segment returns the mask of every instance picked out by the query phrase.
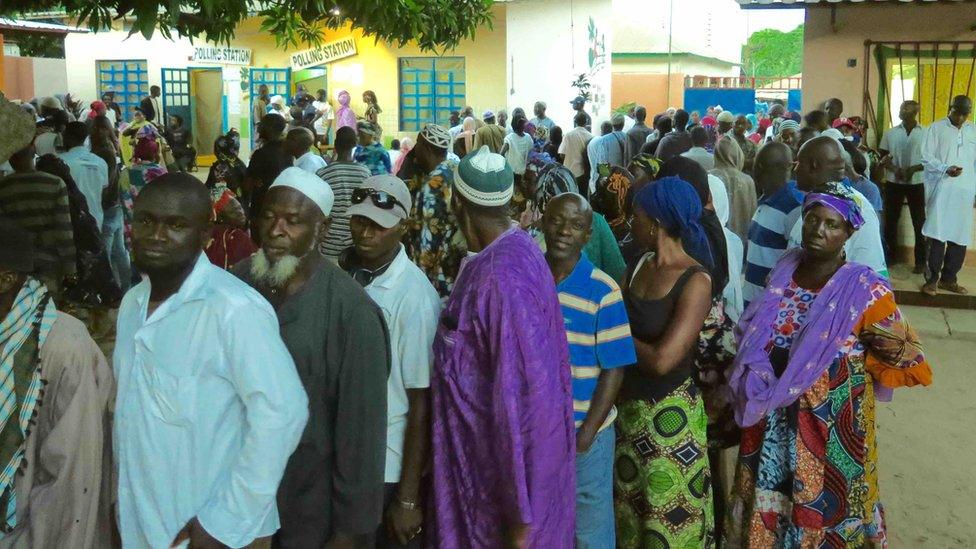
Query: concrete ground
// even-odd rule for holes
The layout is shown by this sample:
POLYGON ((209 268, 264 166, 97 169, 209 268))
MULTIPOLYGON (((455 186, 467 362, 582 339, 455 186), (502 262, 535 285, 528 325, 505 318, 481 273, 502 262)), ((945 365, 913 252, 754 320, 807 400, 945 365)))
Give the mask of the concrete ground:
POLYGON ((897 390, 891 403, 879 403, 877 410, 878 448, 881 498, 886 507, 891 547, 932 548, 976 547, 976 469, 971 465, 976 452, 976 439, 970 419, 976 416, 976 401, 972 398, 973 358, 976 354, 976 311, 905 306, 903 311, 920 335, 933 372, 933 385, 897 390))

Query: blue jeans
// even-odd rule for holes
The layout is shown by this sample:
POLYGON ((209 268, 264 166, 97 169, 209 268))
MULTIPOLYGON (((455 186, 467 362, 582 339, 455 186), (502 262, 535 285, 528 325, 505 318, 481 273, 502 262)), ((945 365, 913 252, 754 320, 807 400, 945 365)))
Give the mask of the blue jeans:
POLYGON ((129 255, 125 247, 123 211, 121 205, 116 205, 105 210, 102 231, 102 238, 115 279, 124 293, 131 287, 132 276, 129 255))
POLYGON ((588 452, 576 456, 577 487, 576 492, 576 523, 575 542, 576 549, 602 549, 615 547, 615 521, 613 503, 613 467, 616 435, 614 427, 610 426, 597 434, 588 452))

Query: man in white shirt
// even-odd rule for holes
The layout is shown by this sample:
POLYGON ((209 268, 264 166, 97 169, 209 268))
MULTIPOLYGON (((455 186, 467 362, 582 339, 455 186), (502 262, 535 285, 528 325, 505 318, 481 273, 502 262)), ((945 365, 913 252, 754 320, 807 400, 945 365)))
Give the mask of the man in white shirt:
POLYGON ((534 105, 534 113, 535 117, 528 121, 536 127, 545 127, 547 131, 551 131, 555 127, 555 123, 552 119, 547 117, 546 114, 547 106, 545 102, 541 101, 537 101, 534 105))
POLYGON ((594 136, 586 129, 587 117, 582 113, 577 113, 574 118, 575 128, 565 134, 558 150, 558 154, 563 155, 562 164, 571 171, 578 181, 586 174, 586 151, 587 145, 594 136))
POLYGON ((334 121, 334 112, 332 107, 328 100, 327 92, 323 89, 319 89, 316 93, 317 99, 311 103, 316 112, 316 116, 313 120, 313 127, 315 131, 318 142, 326 145, 330 143, 330 135, 334 121))
POLYGON ((71 175, 79 189, 85 197, 89 211, 101 230, 104 216, 102 205, 102 194, 109 184, 108 166, 103 159, 89 151, 85 146, 85 142, 88 137, 87 125, 83 122, 72 122, 67 125, 63 137, 66 151, 59 156, 69 167, 71 175))
POLYGON ((695 161, 707 172, 714 169, 714 155, 705 148, 709 138, 707 130, 701 126, 695 126, 690 131, 692 144, 692 148, 680 155, 695 161))
POLYGON ((308 402, 293 361, 280 336, 276 315, 267 301, 232 274, 211 264, 202 251, 210 236, 211 203, 208 190, 189 174, 169 173, 148 184, 135 200, 132 242, 134 262, 147 277, 125 295, 118 316, 118 331, 113 363, 118 382, 114 428, 114 448, 118 474, 118 518, 123 547, 173 547, 189 541, 190 547, 244 546, 274 533, 280 526, 275 498, 286 462, 298 443, 308 416, 308 402))
POLYGON ((612 135, 613 127, 609 121, 604 121, 601 125, 601 134, 599 137, 595 136, 589 141, 586 148, 590 169, 590 174, 588 186, 590 197, 595 192, 597 180, 600 178, 599 169, 601 164, 609 164, 609 158, 607 154, 607 149, 603 144, 603 139, 609 135, 612 135))
POLYGON ((285 151, 294 158, 294 166, 298 167, 313 174, 326 167, 327 163, 318 152, 311 149, 314 144, 314 134, 308 129, 304 127, 292 128, 287 134, 284 144, 285 151))
POLYGON ((971 244, 974 218, 973 206, 976 195, 976 127, 969 120, 972 110, 972 100, 965 96, 956 96, 951 103, 948 117, 935 122, 928 128, 922 148, 926 202, 926 217, 922 232, 927 239, 928 253, 925 275, 926 282, 921 290, 928 295, 935 295, 938 289, 944 289, 953 293, 966 294, 968 290, 957 283, 957 275, 965 260, 966 248, 971 244))
MULTIPOLYGON (((854 195, 861 209, 865 224, 844 244, 847 260, 866 265, 885 277, 889 276, 885 259, 880 229, 880 220, 866 197, 855 189, 844 175, 845 163, 839 143, 833 137, 821 136, 806 142, 797 154, 795 174, 798 190, 806 194, 829 182, 842 182, 854 195)), ((792 249, 801 246, 803 220, 800 216, 790 233, 788 247, 792 249)))
POLYGON ((440 298, 424 273, 410 260, 401 241, 408 227, 410 192, 402 180, 390 175, 381 175, 368 178, 354 194, 354 203, 348 211, 354 246, 349 248, 340 261, 340 265, 361 285, 383 312, 390 334, 392 365, 388 381, 388 410, 385 481, 384 522, 377 534, 379 547, 419 547, 421 539, 417 536, 423 522, 422 476, 427 457, 429 434, 429 380, 433 357, 431 352, 440 310, 440 298))
POLYGON ((902 103, 898 114, 902 122, 885 133, 879 146, 885 168, 884 209, 885 215, 884 238, 889 250, 889 256, 898 245, 897 234, 903 203, 907 202, 915 235, 914 256, 914 273, 919 274, 923 273, 926 256, 925 238, 922 234, 922 228, 925 221, 925 192, 923 182, 922 147, 926 131, 916 120, 921 106, 917 101, 909 100, 902 103))

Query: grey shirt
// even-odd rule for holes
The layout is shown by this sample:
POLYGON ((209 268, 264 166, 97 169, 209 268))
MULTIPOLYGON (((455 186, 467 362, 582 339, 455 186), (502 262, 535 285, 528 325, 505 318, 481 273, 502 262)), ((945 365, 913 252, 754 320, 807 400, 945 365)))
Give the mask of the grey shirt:
MULTIPOLYGON (((373 533, 381 520, 383 508, 387 413, 387 383, 391 362, 389 333, 381 311, 358 284, 337 266, 316 254, 315 272, 298 293, 282 301, 266 295, 275 307, 283 339, 294 360, 309 399, 310 417, 300 443, 288 463, 278 492, 278 504, 281 526, 275 540, 281 547, 323 547, 334 534, 361 535, 373 533)), ((259 291, 266 290, 254 283, 250 274, 251 258, 234 266, 233 273, 259 291)))
POLYGON ((682 131, 674 131, 664 136, 659 143, 656 151, 656 155, 662 162, 666 162, 675 156, 680 155, 690 150, 693 145, 689 131, 684 130, 682 131))

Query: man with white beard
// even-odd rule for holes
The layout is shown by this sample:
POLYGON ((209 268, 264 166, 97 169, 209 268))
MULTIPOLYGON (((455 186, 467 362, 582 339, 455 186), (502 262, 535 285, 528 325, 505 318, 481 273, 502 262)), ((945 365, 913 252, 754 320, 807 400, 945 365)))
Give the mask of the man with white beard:
POLYGON ((277 314, 282 338, 295 361, 299 376, 309 396, 310 412, 308 425, 286 469, 277 497, 282 524, 274 543, 283 547, 364 547, 370 545, 383 511, 387 413, 387 379, 391 361, 389 335, 382 313, 357 282, 317 251, 317 245, 327 234, 334 197, 331 188, 314 174, 292 166, 284 170, 270 187, 255 222, 262 246, 254 256, 235 265, 233 272, 269 299, 277 314))

